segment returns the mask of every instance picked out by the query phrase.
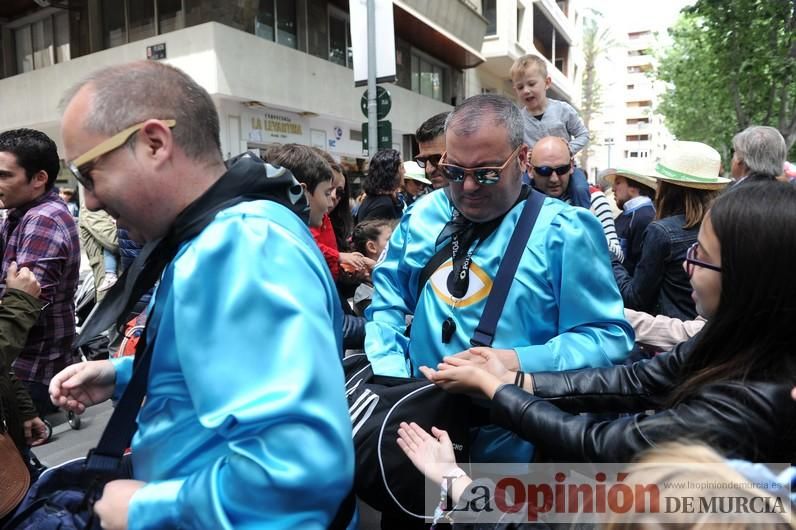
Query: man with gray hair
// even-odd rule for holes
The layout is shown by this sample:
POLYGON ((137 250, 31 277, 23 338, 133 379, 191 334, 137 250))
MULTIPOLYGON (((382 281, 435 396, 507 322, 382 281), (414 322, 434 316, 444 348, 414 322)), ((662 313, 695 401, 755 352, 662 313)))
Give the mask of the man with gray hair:
POLYGON ((731 175, 737 185, 745 181, 750 182, 765 180, 773 180, 783 173, 787 152, 785 140, 777 129, 767 126, 751 126, 735 135, 732 141, 733 155, 731 162, 731 175))
MULTIPOLYGON (((151 359, 145 400, 137 416, 137 430, 132 439, 132 480, 109 481, 94 508, 103 528, 328 528, 353 484, 354 457, 341 362, 341 312, 334 283, 308 229, 307 202, 297 181, 288 170, 267 164, 250 152, 224 164, 221 154, 218 117, 210 95, 182 71, 152 60, 110 67, 93 74, 67 95, 62 130, 68 168, 84 187, 87 209, 104 209, 147 242, 136 261, 109 292, 83 333, 104 328, 119 318, 159 279, 144 338, 150 349, 135 352, 151 359)), ((53 403, 80 414, 89 406, 123 394, 132 377, 132 357, 75 364, 58 373, 49 384, 53 403)))
MULTIPOLYGON (((408 210, 391 237, 384 260, 373 271, 374 292, 366 332, 365 350, 377 374, 422 377, 420 366, 436 367, 446 355, 475 356, 480 348, 470 348, 470 341, 483 311, 496 274, 529 193, 533 193, 521 182, 528 160, 528 147, 523 142, 523 122, 518 108, 504 96, 480 95, 467 99, 448 116, 445 127, 446 151, 439 164, 450 186, 434 192, 408 210), (409 335, 405 335, 405 316, 414 315, 409 335)), ((598 220, 586 209, 573 207, 552 198, 545 199, 532 233, 525 246, 493 340, 494 351, 510 369, 531 372, 605 366, 624 360, 633 343, 633 331, 623 318, 623 302, 614 281, 602 228, 598 220)), ((528 462, 532 455, 532 446, 495 427, 482 428, 472 451, 474 461, 528 462)))

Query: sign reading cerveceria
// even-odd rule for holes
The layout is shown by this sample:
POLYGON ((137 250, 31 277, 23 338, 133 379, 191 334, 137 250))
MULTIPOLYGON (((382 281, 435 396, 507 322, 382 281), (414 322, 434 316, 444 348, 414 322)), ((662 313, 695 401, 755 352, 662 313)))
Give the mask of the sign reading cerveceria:
POLYGON ((303 131, 302 124, 294 122, 289 116, 269 113, 265 113, 259 116, 254 116, 251 118, 252 122, 252 129, 269 132, 279 136, 284 135, 302 135, 303 131))

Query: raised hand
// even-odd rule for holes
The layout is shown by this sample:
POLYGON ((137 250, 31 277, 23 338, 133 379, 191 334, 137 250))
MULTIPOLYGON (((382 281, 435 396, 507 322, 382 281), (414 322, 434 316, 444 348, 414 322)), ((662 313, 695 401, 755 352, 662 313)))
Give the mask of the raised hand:
POLYGON ((399 437, 397 441, 400 447, 416 467, 429 479, 439 484, 457 468, 453 447, 447 432, 433 427, 431 435, 414 422, 410 424, 402 422, 398 431, 399 437))
POLYGON ((81 415, 87 407, 103 402, 111 397, 115 384, 115 369, 112 363, 107 360, 83 362, 71 365, 64 369, 53 377, 50 383, 49 390, 52 403, 61 408, 81 415))

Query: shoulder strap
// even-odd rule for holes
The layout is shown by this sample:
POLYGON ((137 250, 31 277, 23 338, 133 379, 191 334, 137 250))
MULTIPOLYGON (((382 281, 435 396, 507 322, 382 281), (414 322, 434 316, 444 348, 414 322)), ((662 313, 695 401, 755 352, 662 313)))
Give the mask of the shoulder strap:
POLYGON ((521 214, 500 264, 492 289, 488 297, 482 316, 470 342, 472 346, 491 346, 494 339, 495 330, 520 260, 533 229, 544 202, 545 196, 535 190, 532 190, 526 201, 521 214))
POLYGON ((418 300, 424 287, 432 275, 451 255, 451 250, 452 242, 448 241, 440 250, 436 252, 423 268, 420 274, 416 294, 418 300))

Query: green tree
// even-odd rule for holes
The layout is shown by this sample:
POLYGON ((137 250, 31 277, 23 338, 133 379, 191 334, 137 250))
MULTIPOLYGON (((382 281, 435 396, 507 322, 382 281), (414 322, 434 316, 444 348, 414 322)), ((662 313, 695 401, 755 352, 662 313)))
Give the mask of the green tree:
POLYGON ((600 57, 609 49, 616 46, 616 42, 612 37, 608 28, 600 26, 599 21, 602 17, 601 13, 591 10, 590 14, 584 19, 583 40, 582 48, 584 59, 584 68, 582 82, 580 114, 585 127, 589 130, 590 142, 580 153, 580 165, 588 174, 589 166, 589 157, 593 147, 598 141, 598 137, 591 127, 592 118, 601 111, 603 103, 602 95, 603 87, 597 72, 597 63, 600 57))
POLYGON ((796 142, 796 28, 796 3, 791 0, 698 0, 692 7, 684 9, 678 22, 670 32, 673 43, 661 59, 657 74, 660 79, 669 83, 670 89, 663 95, 659 111, 664 115, 668 129, 679 139, 700 141, 710 144, 724 153, 725 159, 729 157, 729 148, 733 134, 751 125, 768 125, 777 128, 785 139, 790 150, 796 142))

